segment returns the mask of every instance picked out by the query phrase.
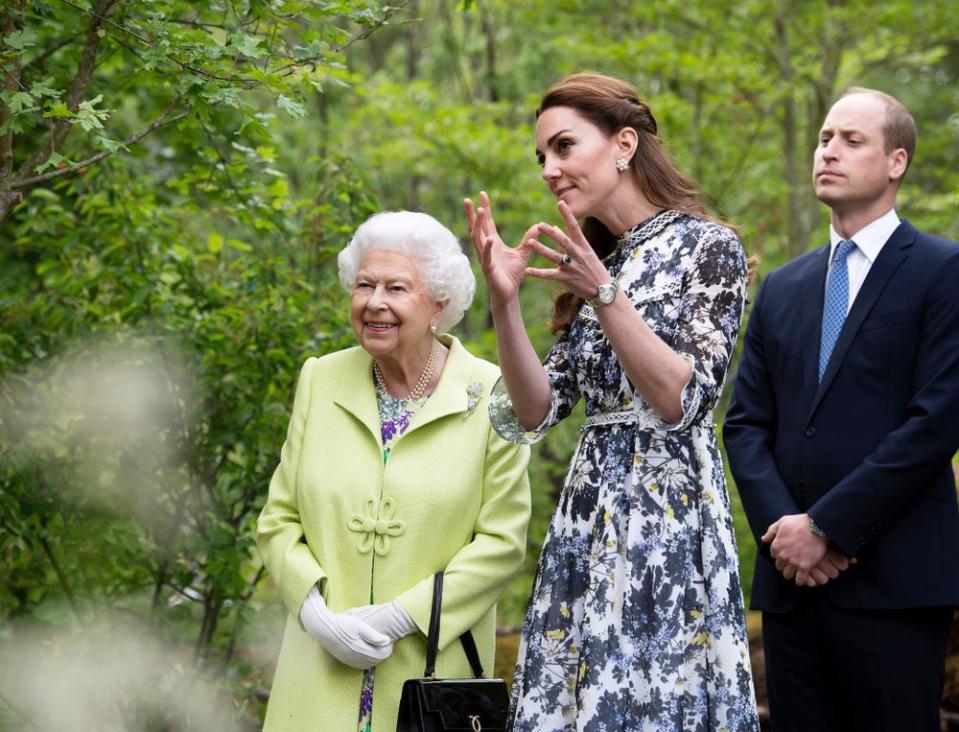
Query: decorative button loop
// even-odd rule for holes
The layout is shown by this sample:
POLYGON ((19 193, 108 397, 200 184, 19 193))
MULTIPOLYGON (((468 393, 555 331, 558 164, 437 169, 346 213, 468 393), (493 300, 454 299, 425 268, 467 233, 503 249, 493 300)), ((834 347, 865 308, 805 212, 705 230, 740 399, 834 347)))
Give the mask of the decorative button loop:
POLYGON ((380 556, 384 556, 390 552, 390 537, 396 537, 405 533, 405 522, 393 519, 395 511, 395 500, 391 497, 385 497, 378 502, 372 499, 367 501, 365 515, 355 514, 351 517, 347 525, 349 530, 360 534, 358 545, 359 552, 365 554, 373 551, 380 556))

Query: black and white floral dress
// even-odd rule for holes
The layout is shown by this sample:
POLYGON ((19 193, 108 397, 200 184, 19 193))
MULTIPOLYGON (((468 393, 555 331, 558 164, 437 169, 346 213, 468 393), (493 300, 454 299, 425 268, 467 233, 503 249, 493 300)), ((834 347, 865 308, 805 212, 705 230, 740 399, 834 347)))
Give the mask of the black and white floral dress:
POLYGON ((683 417, 676 423, 664 423, 631 387, 591 307, 584 304, 568 330, 552 348, 544 364, 552 387, 552 410, 542 425, 530 433, 520 428, 501 380, 494 388, 490 409, 493 425, 502 436, 514 442, 536 442, 584 397, 587 417, 541 555, 523 632, 513 691, 513 732, 590 731, 605 732, 758 730, 732 517, 712 415, 735 346, 745 299, 746 265, 740 242, 730 229, 668 209, 625 233, 605 264, 650 327, 692 365, 693 373, 682 394, 683 417))

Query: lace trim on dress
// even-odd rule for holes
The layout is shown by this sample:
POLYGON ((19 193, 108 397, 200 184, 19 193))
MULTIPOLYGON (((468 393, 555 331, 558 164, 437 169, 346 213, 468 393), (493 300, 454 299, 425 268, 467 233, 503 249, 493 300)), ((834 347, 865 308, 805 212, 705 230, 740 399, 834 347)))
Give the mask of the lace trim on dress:
POLYGON ((657 234, 671 223, 684 214, 680 211, 672 209, 665 209, 626 231, 617 238, 617 244, 613 251, 603 258, 604 263, 624 248, 631 248, 657 234))

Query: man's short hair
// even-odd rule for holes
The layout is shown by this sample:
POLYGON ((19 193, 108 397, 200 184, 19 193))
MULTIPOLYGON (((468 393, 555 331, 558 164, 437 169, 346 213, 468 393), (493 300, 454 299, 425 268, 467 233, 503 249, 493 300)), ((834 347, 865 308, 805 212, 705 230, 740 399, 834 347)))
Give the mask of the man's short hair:
POLYGON ((869 94, 883 102, 886 109, 886 118, 883 125, 884 143, 884 148, 887 154, 898 148, 905 149, 907 156, 907 170, 912 161, 916 149, 917 129, 913 117, 902 103, 892 96, 881 91, 863 87, 854 86, 846 89, 841 96, 841 98, 856 94, 869 94))

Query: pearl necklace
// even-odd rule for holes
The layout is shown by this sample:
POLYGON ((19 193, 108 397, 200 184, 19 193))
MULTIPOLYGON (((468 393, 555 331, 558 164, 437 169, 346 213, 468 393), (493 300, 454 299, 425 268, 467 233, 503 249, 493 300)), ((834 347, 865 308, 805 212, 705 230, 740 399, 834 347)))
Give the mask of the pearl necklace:
MULTIPOLYGON (((437 346, 437 342, 434 338, 431 343, 430 353, 423 371, 415 385, 404 400, 407 401, 416 401, 422 399, 427 388, 432 378, 438 356, 439 350, 437 346)), ((384 393, 388 393, 383 375, 377 363, 374 360, 373 367, 373 376, 376 387, 384 393)))

